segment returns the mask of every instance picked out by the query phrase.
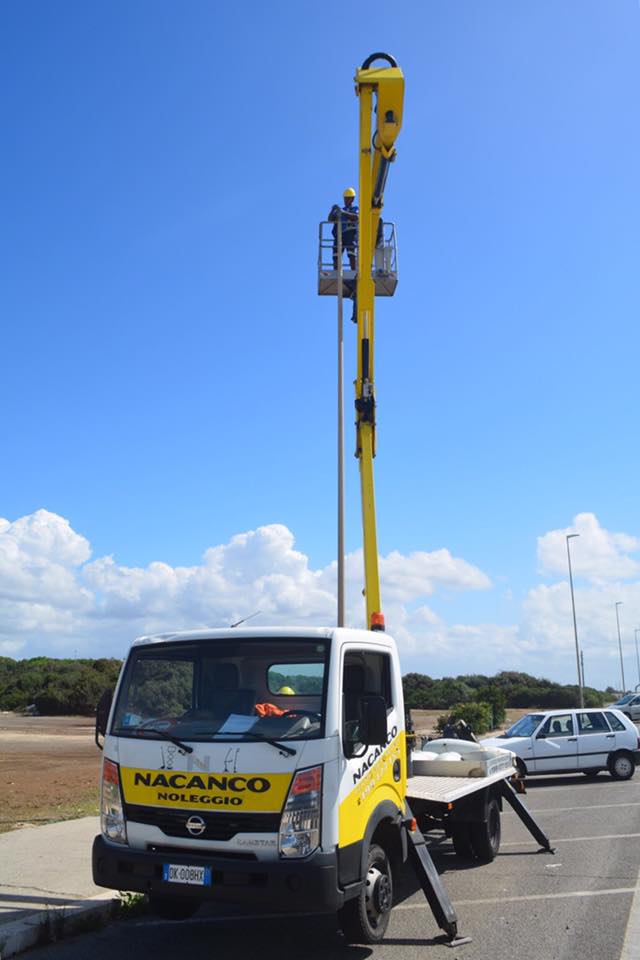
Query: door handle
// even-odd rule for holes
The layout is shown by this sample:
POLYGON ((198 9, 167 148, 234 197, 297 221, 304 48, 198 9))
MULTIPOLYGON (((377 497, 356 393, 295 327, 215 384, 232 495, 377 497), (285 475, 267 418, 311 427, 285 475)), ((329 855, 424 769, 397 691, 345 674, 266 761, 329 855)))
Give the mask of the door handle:
POLYGON ((605 736, 607 737, 605 738, 610 739, 615 739, 615 735, 613 734, 609 734, 605 736))
POLYGON ((577 737, 570 737, 572 738, 568 738, 568 742, 577 742, 577 737))

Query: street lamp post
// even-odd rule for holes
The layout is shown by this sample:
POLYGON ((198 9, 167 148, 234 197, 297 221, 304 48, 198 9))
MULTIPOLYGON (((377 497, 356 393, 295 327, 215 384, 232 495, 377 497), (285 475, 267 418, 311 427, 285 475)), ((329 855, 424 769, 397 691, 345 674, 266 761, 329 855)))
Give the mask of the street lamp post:
POLYGON ((580 707, 584 708, 583 678, 582 678, 580 658, 580 651, 578 638, 574 594, 570 551, 569 546, 569 540, 580 536, 578 533, 566 535, 566 539, 568 562, 573 619, 575 645, 580 707))
POLYGON ((622 606, 622 601, 617 601, 615 604, 618 638, 621 670, 622 682, 622 692, 624 695, 626 689, 622 649, 621 640, 620 626, 619 613, 618 609, 621 604, 622 606))
POLYGON ((638 647, 638 633, 640 632, 640 628, 636 628, 634 632, 635 634, 635 641, 636 655, 638 675, 638 684, 640 687, 640 657, 638 647))

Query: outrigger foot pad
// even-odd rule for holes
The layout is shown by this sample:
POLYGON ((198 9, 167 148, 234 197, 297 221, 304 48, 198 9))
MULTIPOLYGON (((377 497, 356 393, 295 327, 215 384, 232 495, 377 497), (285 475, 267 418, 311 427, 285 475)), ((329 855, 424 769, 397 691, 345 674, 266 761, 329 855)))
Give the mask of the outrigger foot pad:
POLYGON ((451 940, 446 941, 446 946, 453 948, 461 946, 472 942, 472 937, 458 937, 451 940))

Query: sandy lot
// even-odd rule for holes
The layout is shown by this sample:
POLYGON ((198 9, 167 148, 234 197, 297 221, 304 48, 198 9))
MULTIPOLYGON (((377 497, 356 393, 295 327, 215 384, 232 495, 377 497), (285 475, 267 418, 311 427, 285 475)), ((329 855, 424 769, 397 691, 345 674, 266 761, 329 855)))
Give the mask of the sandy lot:
POLYGON ((0 712, 0 832, 30 823, 40 823, 49 820, 60 820, 97 813, 100 760, 101 754, 94 742, 94 723, 89 717, 26 717, 0 712))

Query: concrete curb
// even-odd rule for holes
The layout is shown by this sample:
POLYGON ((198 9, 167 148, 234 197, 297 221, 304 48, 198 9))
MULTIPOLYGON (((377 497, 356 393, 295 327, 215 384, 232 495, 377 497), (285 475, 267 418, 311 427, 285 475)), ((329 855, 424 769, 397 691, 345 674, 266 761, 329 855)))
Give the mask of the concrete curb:
POLYGON ((113 917, 117 901, 111 891, 94 897, 58 906, 52 906, 35 911, 23 919, 0 926, 0 960, 5 960, 32 947, 56 941, 108 921, 113 917))

